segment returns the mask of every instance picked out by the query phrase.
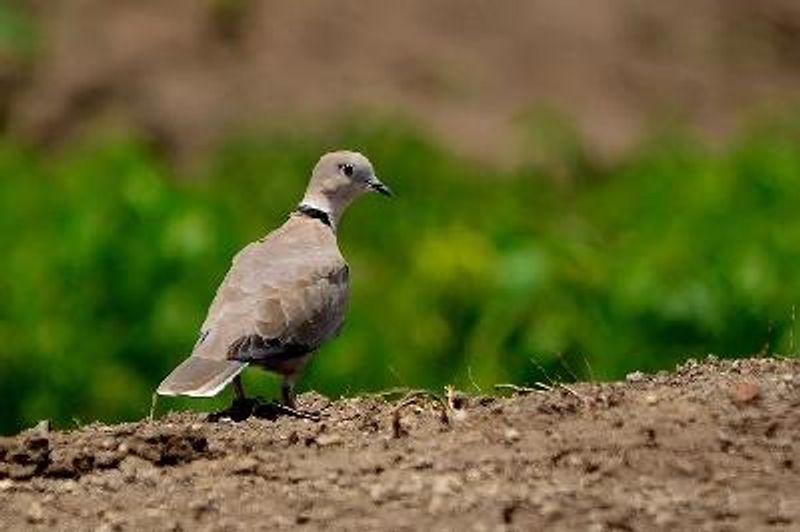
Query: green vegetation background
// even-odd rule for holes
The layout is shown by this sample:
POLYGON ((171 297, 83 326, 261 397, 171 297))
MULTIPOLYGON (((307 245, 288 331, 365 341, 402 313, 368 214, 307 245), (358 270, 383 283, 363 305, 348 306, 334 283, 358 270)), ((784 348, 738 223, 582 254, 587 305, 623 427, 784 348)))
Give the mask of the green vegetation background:
MULTIPOLYGON (((538 155, 511 172, 462 159, 410 128, 387 120, 355 125, 335 135, 255 135, 233 139, 207 160, 199 177, 183 177, 136 136, 107 134, 55 150, 25 148, 7 137, 0 142, 0 432, 9 433, 47 417, 66 427, 74 421, 141 419, 149 410, 151 393, 163 376, 189 352, 208 304, 235 251, 280 224, 300 198, 311 166, 322 151, 340 145, 365 151, 398 197, 392 202, 376 195, 362 200, 348 212, 340 229, 341 247, 350 261, 354 286, 349 319, 339 339, 323 348, 299 386, 337 395, 402 386, 439 388, 446 384, 489 392, 495 382, 530 382, 547 377, 617 379, 629 371, 668 368, 684 357, 714 352, 728 357, 765 352, 794 353, 794 307, 800 300, 800 119, 753 125, 730 145, 712 150, 686 133, 655 136, 620 162, 607 166, 590 159, 566 128, 545 121, 530 129, 538 155)), ((275 380, 251 369, 246 383, 261 394, 274 393, 275 380)), ((162 400, 160 408, 213 408, 226 398, 215 401, 162 400)))

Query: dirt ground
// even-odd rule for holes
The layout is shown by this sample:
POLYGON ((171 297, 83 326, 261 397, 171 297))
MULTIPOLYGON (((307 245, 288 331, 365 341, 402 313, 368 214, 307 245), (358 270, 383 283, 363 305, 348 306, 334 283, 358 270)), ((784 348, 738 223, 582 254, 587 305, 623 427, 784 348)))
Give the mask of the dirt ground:
POLYGON ((630 374, 625 382, 554 385, 548 390, 517 389, 510 397, 469 396, 458 393, 439 398, 423 394, 358 397, 333 401, 308 393, 300 399, 306 409, 322 411, 321 422, 291 418, 209 422, 203 414, 172 413, 156 421, 109 426, 96 424, 65 433, 36 429, 0 441, 0 529, 119 530, 233 530, 306 528, 310 529, 475 530, 800 530, 800 360, 759 359, 722 362, 712 358, 700 363, 690 361, 672 373, 630 374))

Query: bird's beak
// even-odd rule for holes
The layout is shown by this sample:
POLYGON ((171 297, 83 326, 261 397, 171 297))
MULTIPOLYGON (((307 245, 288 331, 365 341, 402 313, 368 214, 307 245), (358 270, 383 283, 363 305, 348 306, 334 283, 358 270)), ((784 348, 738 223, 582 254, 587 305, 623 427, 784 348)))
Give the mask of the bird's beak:
POLYGON ((369 186, 371 190, 379 193, 388 197, 393 197, 394 195, 390 188, 384 184, 379 180, 375 177, 370 183, 369 186))

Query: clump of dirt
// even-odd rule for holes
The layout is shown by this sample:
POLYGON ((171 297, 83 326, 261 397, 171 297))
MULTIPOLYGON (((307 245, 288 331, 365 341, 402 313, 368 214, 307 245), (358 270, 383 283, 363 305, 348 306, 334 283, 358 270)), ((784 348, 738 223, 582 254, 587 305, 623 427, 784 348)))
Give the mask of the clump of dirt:
POLYGON ((172 413, 161 419, 113 426, 97 424, 62 433, 40 427, 0 441, 0 529, 11 530, 36 526, 63 529, 237 529, 306 527, 345 529, 575 529, 614 530, 787 529, 800 527, 800 360, 757 359, 725 362, 712 357, 702 362, 690 361, 671 373, 631 373, 624 382, 555 384, 543 388, 503 387, 513 393, 508 397, 471 396, 451 390, 440 395, 423 392, 356 397, 332 401, 313 393, 300 397, 303 408, 322 412, 321 421, 289 418, 210 422, 204 414, 172 413))
POLYGON ((157 466, 175 465, 210 456, 207 439, 202 433, 201 426, 144 425, 135 424, 110 427, 99 425, 88 427, 78 432, 66 433, 50 433, 35 429, 17 437, 0 440, 0 478, 26 480, 34 477, 73 478, 98 470, 117 468, 126 457, 135 456, 148 461, 157 466))

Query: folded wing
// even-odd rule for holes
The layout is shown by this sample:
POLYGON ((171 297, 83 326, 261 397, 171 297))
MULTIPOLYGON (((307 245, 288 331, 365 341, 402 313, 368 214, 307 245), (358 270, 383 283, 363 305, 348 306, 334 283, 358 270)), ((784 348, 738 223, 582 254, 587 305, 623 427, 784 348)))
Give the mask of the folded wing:
POLYGON ((192 354, 160 384, 157 393, 166 395, 214 396, 248 365, 231 359, 232 350, 258 346, 269 356, 281 356, 286 349, 310 352, 317 349, 323 342, 337 333, 343 323, 349 292, 349 271, 330 229, 317 221, 293 216, 283 226, 260 241, 250 244, 235 257, 231 268, 217 291, 192 354))

